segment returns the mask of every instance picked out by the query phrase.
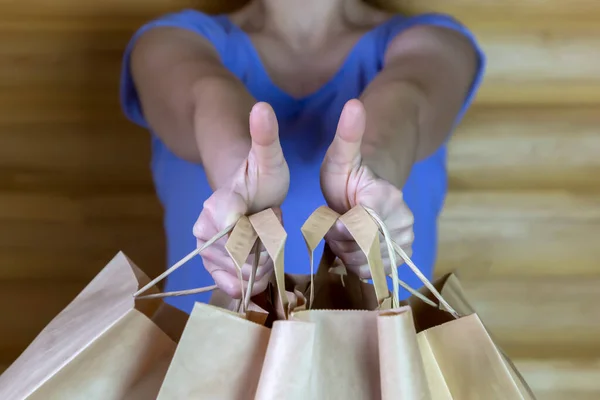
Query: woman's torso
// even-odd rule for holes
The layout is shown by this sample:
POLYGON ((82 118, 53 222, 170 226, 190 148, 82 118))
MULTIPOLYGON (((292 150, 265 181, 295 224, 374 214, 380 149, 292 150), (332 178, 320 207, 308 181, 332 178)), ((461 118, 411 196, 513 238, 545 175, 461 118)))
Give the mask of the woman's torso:
MULTIPOLYGON (((371 29, 349 33, 346 44, 340 47, 343 51, 332 50, 331 60, 340 60, 338 65, 323 63, 311 71, 315 78, 312 82, 295 88, 282 84, 289 76, 290 71, 278 70, 275 61, 279 57, 262 45, 264 38, 246 33, 226 16, 209 16, 190 10, 163 18, 163 25, 180 25, 188 29, 196 29, 214 44, 225 67, 240 79, 257 101, 265 101, 272 105, 278 117, 282 147, 290 169, 290 189, 282 208, 285 228, 288 235, 285 253, 285 270, 294 273, 307 273, 309 259, 300 228, 311 213, 325 202, 320 189, 319 172, 324 155, 333 137, 342 107, 348 100, 359 97, 365 88, 381 69, 387 43, 398 31, 406 18, 395 17, 371 29), (294 96, 284 89, 295 90, 294 96)), ((152 170, 157 192, 165 211, 164 219, 168 249, 168 264, 173 264, 194 249, 197 244, 191 230, 204 202, 212 193, 201 166, 188 163, 172 154, 154 134, 152 170)), ((436 252, 437 218, 443 204, 447 181, 445 167, 447 149, 443 147, 427 159, 415 164, 404 188, 405 200, 415 215, 413 260, 428 276, 432 273, 436 252)), ((203 269, 201 258, 197 257, 172 275, 167 284, 167 290, 179 290, 212 284, 210 275, 203 269)), ((175 298, 171 303, 189 312, 195 301, 205 301, 207 296, 175 298)), ((416 287, 420 286, 417 279, 402 269, 401 278, 416 287)))

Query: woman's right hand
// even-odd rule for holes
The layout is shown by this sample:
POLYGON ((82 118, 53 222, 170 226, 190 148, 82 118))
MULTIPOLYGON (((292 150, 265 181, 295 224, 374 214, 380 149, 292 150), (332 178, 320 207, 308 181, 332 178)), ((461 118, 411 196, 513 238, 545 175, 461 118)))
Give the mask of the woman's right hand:
MULTIPOLYGON (((289 186, 289 170, 279 140, 278 122, 271 106, 265 103, 257 103, 252 109, 249 120, 251 147, 246 160, 231 160, 239 164, 239 167, 226 184, 222 185, 205 201, 202 212, 194 226, 194 234, 200 247, 218 233, 238 220, 241 216, 258 212, 268 208, 273 208, 281 218, 280 207, 286 197, 289 186)), ((222 238, 201 253, 204 265, 215 281, 216 285, 233 298, 240 298, 242 293, 237 269, 225 249, 226 238, 222 238)), ((260 293, 266 289, 273 267, 272 260, 262 250, 254 284, 252 294, 260 293)), ((252 255, 242 269, 244 284, 248 281, 254 256, 252 255)))

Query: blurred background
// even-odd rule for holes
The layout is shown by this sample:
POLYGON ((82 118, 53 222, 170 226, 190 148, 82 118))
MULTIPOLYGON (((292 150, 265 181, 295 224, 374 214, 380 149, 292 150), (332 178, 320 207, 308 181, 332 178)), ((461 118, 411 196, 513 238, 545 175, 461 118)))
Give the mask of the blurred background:
MULTIPOLYGON (((474 30, 488 55, 487 78, 473 107, 451 141, 449 163, 451 189, 440 225, 440 250, 437 274, 461 268, 465 287, 485 323, 528 380, 540 399, 600 400, 600 2, 585 0, 388 0, 380 3, 388 9, 410 14, 427 11, 449 12, 474 30)), ((197 7, 206 12, 225 12, 236 8, 245 1, 135 0, 0 0, 0 316, 0 365, 10 364, 41 330, 119 250, 123 250, 152 277, 165 267, 160 205, 155 198, 149 170, 149 135, 125 120, 118 105, 118 79, 123 49, 134 30, 153 16, 187 7, 197 7)))

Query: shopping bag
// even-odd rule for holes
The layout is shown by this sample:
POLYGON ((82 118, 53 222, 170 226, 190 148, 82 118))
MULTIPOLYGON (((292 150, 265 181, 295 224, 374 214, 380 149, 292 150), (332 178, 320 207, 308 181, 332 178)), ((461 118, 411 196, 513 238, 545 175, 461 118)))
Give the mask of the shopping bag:
POLYGON ((65 309, 53 319, 20 356, 0 377, 0 399, 20 400, 79 399, 101 400, 122 399, 155 399, 175 349, 177 341, 188 317, 163 303, 161 299, 135 300, 132 294, 150 280, 123 253, 119 253, 109 263, 65 309))
MULTIPOLYGON (((473 399, 477 398, 496 399, 519 399, 528 400, 536 398, 522 376, 508 357, 495 343, 492 336, 487 330, 468 299, 461 285, 457 274, 452 273, 434 281, 433 285, 447 302, 461 317, 457 319, 439 308, 433 308, 413 296, 403 303, 410 305, 413 310, 419 345, 424 363, 426 373, 434 399, 473 399)), ((432 301, 434 297, 426 287, 419 290, 432 301)))
MULTIPOLYGON (((231 235, 225 247, 250 249, 254 243, 239 244, 231 243, 242 237, 260 240, 273 260, 275 268, 272 289, 266 293, 271 299, 270 312, 278 318, 271 326, 254 322, 226 305, 236 303, 221 302, 220 306, 197 303, 191 314, 158 396, 161 400, 186 398, 235 399, 429 399, 429 395, 410 307, 393 307, 385 280, 377 226, 361 207, 341 217, 367 255, 375 284, 364 283, 354 275, 348 275, 342 283, 338 275, 329 272, 336 260, 327 247, 316 273, 305 276, 285 275, 282 262, 285 232, 271 209, 242 220, 244 229, 253 229, 256 234, 231 235), (315 310, 334 304, 345 310, 315 310), (346 285, 365 288, 354 293, 345 289, 346 285)), ((314 249, 339 216, 327 208, 321 208, 306 222, 303 232, 309 250, 311 265, 314 249)))
MULTIPOLYGON (((326 246, 316 273, 305 276, 286 275, 282 264, 285 233, 271 209, 250 217, 244 224, 256 232, 244 235, 261 241, 275 262, 273 286, 266 293, 276 319, 272 325, 250 321, 245 312, 214 304, 196 304, 187 324, 160 391, 158 399, 200 398, 221 399, 404 399, 530 399, 534 398, 514 367, 494 344, 484 326, 465 300, 454 275, 435 282, 440 290, 422 276, 425 286, 402 303, 395 295, 400 281, 395 276, 393 294, 388 291, 380 255, 379 235, 381 231, 389 247, 410 261, 385 235, 385 227, 364 207, 357 207, 341 217, 325 207, 316 211, 303 228, 312 266, 312 251, 337 219, 341 219, 367 256, 374 283, 366 283, 344 269, 326 246)), ((256 244, 246 243, 238 246, 248 248, 256 244)))
MULTIPOLYGON (((413 294, 400 304, 411 308, 417 334, 418 347, 423 363, 431 399, 535 399, 534 394, 509 358, 496 345, 472 306, 460 284, 457 274, 449 274, 431 283, 426 278, 397 244, 392 242, 382 221, 369 209, 369 214, 377 223, 388 248, 398 253, 423 282, 424 287, 416 291, 401 284, 413 294)), ((370 286, 356 283, 347 286, 346 292, 362 293, 362 305, 373 307, 373 298, 370 286)), ((365 229, 369 222, 364 221, 355 225, 356 229, 365 229)), ((338 268, 330 271, 348 277, 348 273, 338 268)), ((400 364, 397 359, 392 358, 387 368, 400 364)), ((381 357, 386 357, 388 353, 381 351, 381 357)), ((323 282, 314 282, 318 287, 323 282)), ((361 233, 354 232, 355 238, 361 233)), ((328 285, 336 281, 330 279, 328 285)), ((387 331, 379 330, 380 335, 387 331)), ((391 335, 395 340, 400 337, 391 335)), ((314 249, 314 243, 308 250, 314 249)))

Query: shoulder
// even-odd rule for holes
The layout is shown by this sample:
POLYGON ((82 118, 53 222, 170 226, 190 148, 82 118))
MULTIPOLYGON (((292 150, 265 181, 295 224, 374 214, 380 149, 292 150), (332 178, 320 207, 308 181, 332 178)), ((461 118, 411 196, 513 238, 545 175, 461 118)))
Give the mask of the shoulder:
POLYGON ((164 28, 171 30, 175 29, 188 32, 188 33, 200 36, 209 41, 212 45, 218 49, 224 46, 225 41, 231 29, 231 25, 226 17, 221 15, 209 15, 196 10, 188 9, 163 15, 146 23, 136 31, 130 43, 132 44, 149 31, 164 28))
POLYGON ((412 39, 419 37, 433 38, 436 37, 464 37, 473 42, 476 42, 474 34, 464 25, 459 21, 450 15, 435 13, 429 13, 410 16, 398 14, 391 16, 388 20, 381 24, 381 28, 386 36, 386 39, 390 41, 394 40, 402 33, 407 36, 409 31, 412 39))
POLYGON ((385 52, 385 58, 388 59, 399 53, 413 52, 444 51, 456 52, 469 55, 473 54, 483 62, 484 53, 474 33, 454 17, 448 15, 435 13, 428 13, 413 16, 395 15, 381 25, 381 38, 385 52))

